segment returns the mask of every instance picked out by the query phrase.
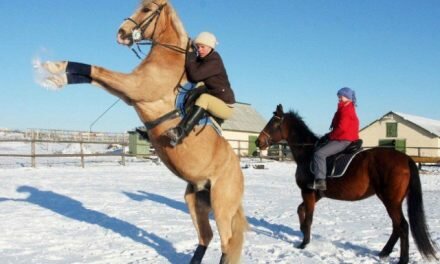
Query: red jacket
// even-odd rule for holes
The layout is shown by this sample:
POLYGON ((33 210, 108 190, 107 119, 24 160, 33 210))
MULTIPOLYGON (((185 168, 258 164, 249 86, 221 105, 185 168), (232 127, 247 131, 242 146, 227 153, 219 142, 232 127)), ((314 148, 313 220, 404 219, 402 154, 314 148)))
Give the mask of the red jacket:
POLYGON ((346 104, 343 102, 338 103, 338 108, 333 118, 331 126, 332 130, 329 135, 329 140, 343 140, 354 141, 359 139, 359 120, 356 113, 354 103, 350 102, 346 104))

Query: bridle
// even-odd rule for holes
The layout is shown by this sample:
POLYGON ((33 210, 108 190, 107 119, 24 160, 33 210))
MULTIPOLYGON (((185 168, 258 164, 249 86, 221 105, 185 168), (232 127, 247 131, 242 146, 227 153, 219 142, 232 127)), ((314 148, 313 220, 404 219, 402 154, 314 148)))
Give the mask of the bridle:
POLYGON ((140 45, 149 45, 153 46, 155 45, 159 45, 172 50, 176 52, 186 54, 189 47, 190 39, 188 39, 188 43, 186 48, 182 48, 178 46, 165 43, 161 43, 154 40, 157 27, 160 16, 164 8, 167 4, 160 5, 156 3, 151 2, 159 7, 154 11, 140 23, 138 23, 130 17, 123 20, 129 21, 135 24, 135 26, 132 30, 131 35, 132 35, 133 43, 136 44, 137 51, 133 47, 129 47, 139 59, 142 59, 139 53, 146 54, 141 50, 140 45), (155 20, 153 31, 149 39, 143 39, 144 32, 150 25, 155 20))
MULTIPOLYGON (((284 119, 284 116, 280 117, 276 115, 274 115, 269 122, 269 123, 274 122, 280 123, 276 125, 278 126, 279 129, 279 131, 282 135, 281 125, 284 119)), ((270 144, 274 142, 272 139, 271 135, 267 132, 266 132, 264 128, 261 133, 266 136, 265 142, 267 146, 272 145, 270 144)))
MULTIPOLYGON (((142 59, 138 52, 147 55, 140 50, 140 45, 149 45, 153 46, 158 45, 166 48, 178 53, 185 54, 189 53, 191 41, 189 37, 185 48, 165 43, 161 43, 155 40, 155 35, 159 19, 162 12, 167 3, 160 5, 154 2, 151 2, 159 7, 155 10, 139 24, 131 18, 127 18, 125 19, 135 24, 135 26, 132 30, 132 35, 133 43, 136 44, 138 53, 133 47, 131 49, 139 59, 142 59), (150 37, 145 39, 143 37, 145 30, 154 22, 154 27, 152 33, 150 37)), ((144 124, 147 129, 147 131, 152 129, 167 120, 173 119, 179 117, 180 113, 179 109, 174 109, 169 112, 152 121, 146 122, 144 124)), ((185 75, 185 71, 184 69, 175 87, 178 89, 182 87, 181 82, 185 75)))
MULTIPOLYGON (((280 134, 283 134, 283 132, 281 128, 282 123, 284 120, 284 116, 279 117, 281 116, 274 115, 270 121, 268 122, 276 122, 279 130, 280 134)), ((262 134, 266 136, 265 142, 268 146, 274 143, 270 134, 264 129, 261 133, 262 134)), ((294 144, 289 144, 290 147, 313 147, 316 145, 312 143, 296 143, 294 144)))

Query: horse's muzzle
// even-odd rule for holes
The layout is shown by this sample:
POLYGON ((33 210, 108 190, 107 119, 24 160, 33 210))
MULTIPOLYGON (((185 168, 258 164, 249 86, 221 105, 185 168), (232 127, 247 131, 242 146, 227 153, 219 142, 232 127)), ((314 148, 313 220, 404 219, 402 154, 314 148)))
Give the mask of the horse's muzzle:
POLYGON ((255 142, 256 146, 261 150, 263 150, 267 148, 268 146, 268 142, 265 140, 263 140, 259 137, 258 137, 255 142))
POLYGON ((120 28, 117 34, 117 40, 118 44, 129 46, 131 46, 133 44, 133 40, 132 39, 131 34, 127 33, 124 29, 120 28))

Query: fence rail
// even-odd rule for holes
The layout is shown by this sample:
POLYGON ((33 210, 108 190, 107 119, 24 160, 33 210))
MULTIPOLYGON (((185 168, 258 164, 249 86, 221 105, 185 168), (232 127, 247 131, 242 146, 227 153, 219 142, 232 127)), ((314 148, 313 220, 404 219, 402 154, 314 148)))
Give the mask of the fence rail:
MULTIPOLYGON (((0 153, 0 157, 21 158, 31 158, 31 167, 36 167, 37 163, 37 158, 80 158, 81 167, 85 168, 85 158, 96 157, 120 157, 120 165, 126 165, 126 157, 137 156, 125 153, 124 148, 128 146, 128 141, 124 139, 119 141, 114 141, 92 140, 88 139, 84 140, 68 140, 46 139, 35 138, 28 139, 0 139, 0 144, 9 142, 16 143, 30 143, 30 149, 29 154, 17 153, 0 153), (79 144, 79 153, 53 153, 49 154, 37 153, 36 146, 37 143, 58 144, 79 144), (84 144, 120 145, 123 150, 118 153, 84 153, 84 144)), ((285 143, 272 146, 268 151, 263 153, 259 150, 256 156, 255 153, 249 153, 249 146, 251 142, 244 140, 228 140, 234 150, 240 158, 253 156, 261 159, 266 158, 284 161, 285 160, 292 160, 292 158, 290 150, 285 143)), ((424 151, 422 150, 436 151, 440 151, 440 148, 432 147, 406 147, 406 149, 415 149, 417 154, 417 155, 409 154, 419 165, 422 163, 431 163, 440 164, 440 157, 436 156, 429 156, 423 155, 424 151)), ((141 157, 149 157, 151 154, 143 155, 141 157)), ((372 148, 377 146, 372 146, 370 147, 363 147, 366 148, 372 148)))
POLYGON ((37 162, 36 161, 37 158, 80 158, 81 167, 85 168, 85 157, 121 157, 121 165, 126 165, 125 160, 126 156, 132 156, 125 153, 124 148, 129 144, 125 141, 99 141, 68 140, 26 139, 0 139, 0 143, 4 142, 21 143, 30 143, 30 154, 4 153, 0 153, 0 157, 25 158, 31 158, 31 167, 36 167, 37 162), (36 147, 36 143, 61 144, 79 144, 80 149, 80 153, 63 153, 41 154, 37 154, 36 147), (119 153, 84 153, 84 144, 119 145, 122 147, 122 151, 119 153))

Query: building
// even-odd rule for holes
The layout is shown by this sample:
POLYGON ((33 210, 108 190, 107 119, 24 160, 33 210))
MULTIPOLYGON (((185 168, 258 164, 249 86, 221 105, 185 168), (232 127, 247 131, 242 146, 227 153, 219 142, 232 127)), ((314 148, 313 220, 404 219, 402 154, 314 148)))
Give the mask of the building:
POLYGON ((259 134, 263 129, 267 122, 250 104, 242 103, 237 102, 234 106, 234 112, 233 116, 222 124, 222 136, 228 140, 234 150, 241 156, 251 156, 255 154, 256 149, 255 141, 259 134))
POLYGON ((363 146, 367 147, 380 146, 391 146, 406 153, 411 156, 426 157, 440 157, 440 120, 435 120, 413 115, 390 111, 386 114, 360 130, 360 136, 363 141, 363 146))

